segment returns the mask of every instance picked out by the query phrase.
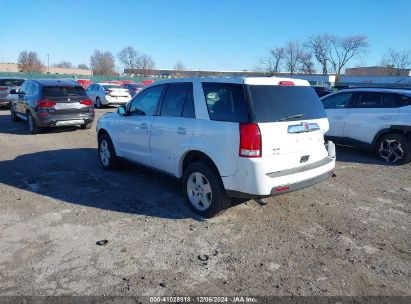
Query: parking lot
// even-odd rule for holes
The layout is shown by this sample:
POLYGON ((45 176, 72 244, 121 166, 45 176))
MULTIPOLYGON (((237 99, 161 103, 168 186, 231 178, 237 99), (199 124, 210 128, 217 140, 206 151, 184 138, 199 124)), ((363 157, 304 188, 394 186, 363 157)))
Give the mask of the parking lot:
MULTIPOLYGON (((411 165, 389 166, 370 155, 353 149, 337 147, 336 178, 300 191, 261 201, 236 202, 225 213, 207 221, 198 217, 185 206, 180 183, 173 179, 131 164, 124 164, 122 170, 111 172, 101 170, 97 154, 95 130, 65 129, 51 130, 43 134, 29 135, 24 122, 11 122, 8 109, 0 112, 0 294, 8 295, 221 295, 411 295, 411 165), (97 240, 109 240, 105 246, 96 245, 97 240)), ((116 108, 96 110, 97 116, 116 108)))

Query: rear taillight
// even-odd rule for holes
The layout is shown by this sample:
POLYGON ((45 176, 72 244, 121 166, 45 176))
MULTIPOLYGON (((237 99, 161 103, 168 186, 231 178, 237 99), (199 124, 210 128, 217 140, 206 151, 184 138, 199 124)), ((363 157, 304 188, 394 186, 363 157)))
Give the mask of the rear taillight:
POLYGON ((82 104, 87 106, 91 106, 93 105, 93 101, 90 99, 86 99, 81 101, 80 100, 80 104, 82 104))
POLYGON ((240 142, 239 157, 245 157, 252 158, 261 157, 261 149, 262 145, 261 140, 261 134, 258 125, 254 123, 240 123, 240 142))
POLYGON ((8 89, 5 87, 0 87, 0 91, 3 91, 8 89))
POLYGON ((280 80, 279 85, 286 86, 293 86, 295 85, 294 82, 290 81, 281 81, 280 80))
POLYGON ((48 100, 38 100, 37 103, 38 108, 42 109, 51 107, 56 105, 56 102, 48 100))

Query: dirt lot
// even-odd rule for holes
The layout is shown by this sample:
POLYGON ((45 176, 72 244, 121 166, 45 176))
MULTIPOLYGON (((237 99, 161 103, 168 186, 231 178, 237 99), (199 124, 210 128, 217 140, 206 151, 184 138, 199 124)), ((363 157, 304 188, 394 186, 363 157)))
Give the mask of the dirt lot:
MULTIPOLYGON (((338 148, 337 178, 301 191, 266 200, 266 205, 251 201, 233 206, 225 213, 209 221, 194 216, 185 206, 179 182, 134 165, 126 165, 122 171, 106 172, 100 168, 96 150, 95 130, 64 129, 33 136, 27 134, 24 122, 11 122, 7 109, 0 112, 0 295, 186 295, 411 295, 411 166, 392 167, 375 160, 371 155, 346 148, 338 148), (109 240, 107 246, 96 246, 96 240, 109 240), (198 255, 208 255, 208 261, 201 261, 198 255)), ((113 109, 97 110, 99 114, 113 109)))

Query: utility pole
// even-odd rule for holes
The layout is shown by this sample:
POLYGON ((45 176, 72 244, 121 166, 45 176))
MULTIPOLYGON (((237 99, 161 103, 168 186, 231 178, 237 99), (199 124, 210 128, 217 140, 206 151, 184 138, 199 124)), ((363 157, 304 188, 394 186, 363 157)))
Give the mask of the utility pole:
POLYGON ((48 69, 47 70, 48 74, 50 74, 49 65, 49 55, 47 52, 47 59, 48 57, 47 61, 48 69))

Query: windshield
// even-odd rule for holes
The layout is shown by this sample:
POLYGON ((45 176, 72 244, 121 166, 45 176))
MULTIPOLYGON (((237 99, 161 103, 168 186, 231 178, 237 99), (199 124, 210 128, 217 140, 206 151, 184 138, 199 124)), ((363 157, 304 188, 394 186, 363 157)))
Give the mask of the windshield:
POLYGON ((23 79, 0 79, 0 86, 21 86, 22 84, 25 80, 23 79))
POLYGON ((246 85, 253 106, 254 114, 254 118, 256 122, 269 122, 282 121, 305 120, 325 118, 326 116, 322 103, 313 89, 307 86, 285 86, 263 85, 246 85))

